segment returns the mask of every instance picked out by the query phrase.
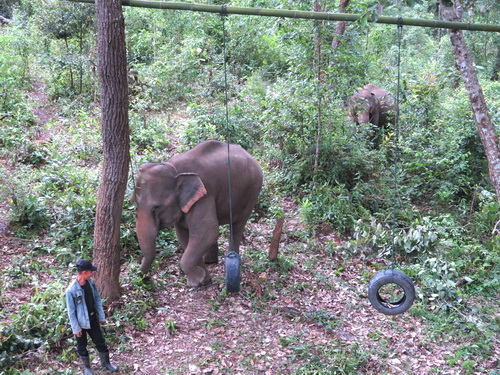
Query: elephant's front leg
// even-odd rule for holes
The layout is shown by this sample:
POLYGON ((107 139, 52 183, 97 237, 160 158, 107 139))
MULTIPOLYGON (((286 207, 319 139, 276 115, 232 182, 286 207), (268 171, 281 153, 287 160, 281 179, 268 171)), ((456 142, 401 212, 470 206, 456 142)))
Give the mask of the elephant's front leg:
POLYGON ((207 269, 204 261, 202 257, 193 256, 187 249, 182 256, 180 264, 182 270, 185 274, 187 278, 187 285, 191 287, 197 287, 211 283, 211 277, 207 269))
POLYGON ((176 234, 180 244, 183 250, 186 250, 188 245, 189 237, 189 231, 185 228, 183 228, 180 224, 176 224, 175 227, 176 234))
POLYGON ((206 267, 205 261, 212 260, 214 255, 217 257, 218 222, 216 217, 215 210, 201 209, 201 207, 197 207, 186 218, 186 222, 189 234, 188 244, 181 259, 181 267, 187 278, 187 282, 189 286, 196 287, 207 284, 212 280, 206 267))
MULTIPOLYGON (((206 264, 218 264, 218 253, 219 251, 217 241, 205 252, 203 259, 206 264)), ((189 240, 189 231, 179 225, 175 226, 177 237, 184 252, 187 248, 189 240)))

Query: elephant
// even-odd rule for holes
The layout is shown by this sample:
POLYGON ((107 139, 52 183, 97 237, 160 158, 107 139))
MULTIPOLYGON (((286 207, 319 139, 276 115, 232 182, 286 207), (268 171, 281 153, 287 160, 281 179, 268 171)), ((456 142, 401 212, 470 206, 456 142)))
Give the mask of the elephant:
POLYGON ((232 250, 238 253, 245 226, 257 201, 263 182, 263 172, 257 161, 239 145, 210 140, 201 143, 188 151, 175 155, 164 163, 146 163, 140 166, 132 199, 136 206, 136 233, 143 256, 140 269, 144 273, 148 273, 156 254, 156 237, 161 229, 173 226, 183 251, 180 262, 181 268, 187 278, 188 287, 196 287, 208 284, 211 279, 205 263, 218 263, 218 247, 219 225, 228 224, 232 218, 232 250), (231 188, 231 195, 229 195, 228 178, 228 164, 230 164, 231 188))
MULTIPOLYGON (((382 129, 391 122, 391 112, 395 107, 395 100, 393 95, 387 90, 376 86, 372 84, 367 84, 362 88, 358 89, 356 93, 349 99, 348 104, 350 119, 357 124, 373 124, 377 128, 382 129)), ((376 133, 375 140, 379 137, 376 133)))

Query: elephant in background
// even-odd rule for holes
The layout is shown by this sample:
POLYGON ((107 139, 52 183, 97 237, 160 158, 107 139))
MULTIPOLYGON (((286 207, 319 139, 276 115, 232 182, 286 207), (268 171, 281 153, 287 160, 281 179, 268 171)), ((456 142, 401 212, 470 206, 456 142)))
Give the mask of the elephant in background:
MULTIPOLYGON (((230 220, 230 201, 228 191, 228 143, 211 140, 202 143, 188 151, 174 156, 165 163, 146 163, 141 166, 136 181, 136 187, 133 196, 136 206, 136 232, 143 255, 141 271, 147 274, 156 255, 156 238, 159 230, 174 225, 179 242, 184 250, 181 258, 180 265, 187 278, 188 285, 194 287, 208 284, 211 279, 205 263, 216 263, 218 259, 218 249, 219 225, 228 224, 230 220)), ((240 146, 231 143, 229 149, 231 172, 231 191, 233 235, 233 250, 238 252, 244 229, 258 198, 263 182, 262 169, 254 158, 240 146)))
POLYGON ((395 106, 395 98, 388 90, 378 87, 372 84, 368 84, 361 88, 348 100, 348 106, 350 119, 357 124, 372 124, 378 129, 383 128, 391 122, 391 113, 395 106))

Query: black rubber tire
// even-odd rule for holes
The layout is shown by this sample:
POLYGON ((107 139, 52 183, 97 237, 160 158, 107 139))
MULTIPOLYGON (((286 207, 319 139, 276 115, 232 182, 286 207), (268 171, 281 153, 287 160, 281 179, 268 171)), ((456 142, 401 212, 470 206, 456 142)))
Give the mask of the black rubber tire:
POLYGON ((236 252, 232 251, 226 255, 225 259, 226 281, 226 289, 228 293, 238 293, 240 290, 240 256, 236 252))
POLYGON ((388 269, 377 273, 370 281, 368 289, 368 297, 373 307, 385 315, 397 315, 406 312, 413 304, 415 297, 415 289, 412 280, 407 275, 400 271, 388 269), (395 302, 390 302, 384 299, 380 296, 379 291, 382 287, 389 284, 395 284, 403 290, 404 294, 400 300, 395 302))

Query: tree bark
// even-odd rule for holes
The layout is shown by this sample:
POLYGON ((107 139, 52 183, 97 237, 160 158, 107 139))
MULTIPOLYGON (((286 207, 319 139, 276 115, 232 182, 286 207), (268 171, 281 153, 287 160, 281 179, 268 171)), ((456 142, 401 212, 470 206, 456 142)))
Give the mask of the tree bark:
POLYGON ((499 80, 500 66, 500 42, 498 42, 497 45, 497 51, 496 62, 492 72, 491 79, 493 81, 497 81, 499 80))
MULTIPOLYGON (((335 35, 336 33, 337 37, 332 40, 332 47, 334 50, 339 46, 340 42, 340 38, 344 35, 346 26, 346 21, 340 21, 337 23, 335 35)), ((350 0, 340 0, 339 14, 340 13, 344 13, 348 5, 350 0)))
POLYGON ((96 0, 99 63, 98 63, 101 94, 101 126, 104 156, 97 202, 94 237, 94 261, 98 268, 96 275, 96 284, 102 295, 109 303, 120 297, 119 281, 120 265, 120 226, 129 167, 129 148, 128 93, 124 19, 121 0, 96 0))
POLYGON ((273 235, 269 250, 268 257, 270 260, 274 261, 278 259, 279 246, 281 238, 282 230, 284 222, 284 218, 279 218, 273 231, 273 235))
MULTIPOLYGON (((497 199, 500 204, 500 150, 498 138, 494 127, 492 123, 474 65, 473 58, 469 55, 465 39, 461 30, 449 30, 450 38, 457 66, 469 95, 475 122, 485 151, 488 162, 489 176, 497 195, 497 199)), ((448 21, 460 21, 463 12, 462 5, 460 0, 454 0, 453 4, 448 0, 441 0, 440 7, 441 13, 443 18, 448 21)))

